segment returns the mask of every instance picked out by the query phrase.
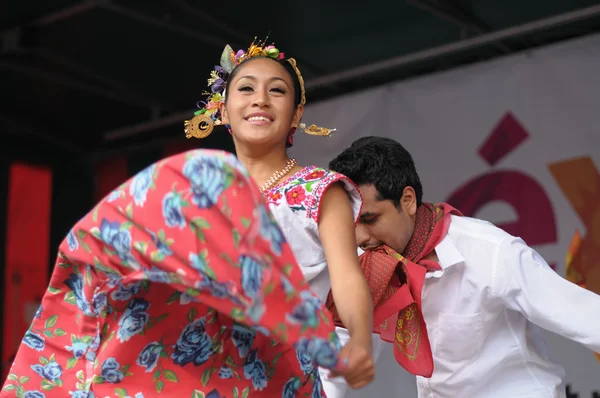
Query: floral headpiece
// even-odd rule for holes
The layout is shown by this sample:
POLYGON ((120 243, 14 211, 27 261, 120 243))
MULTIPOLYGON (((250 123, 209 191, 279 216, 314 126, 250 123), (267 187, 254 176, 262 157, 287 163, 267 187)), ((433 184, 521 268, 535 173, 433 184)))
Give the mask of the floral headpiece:
MULTIPOLYGON (((197 105, 199 109, 195 112, 193 118, 184 122, 186 138, 205 138, 210 135, 216 125, 222 125, 220 109, 225 100, 227 81, 236 66, 253 57, 268 57, 277 60, 284 60, 286 55, 273 45, 267 45, 263 42, 259 42, 255 39, 247 51, 241 50, 236 52, 227 44, 221 56, 220 62, 210 74, 208 81, 210 92, 202 93, 208 96, 206 101, 200 101, 197 105)), ((306 126, 303 122, 297 127, 309 135, 330 136, 335 130, 314 125, 306 126)), ((298 78, 300 89, 300 104, 304 106, 306 102, 304 81, 293 57, 285 60, 290 63, 298 78)))

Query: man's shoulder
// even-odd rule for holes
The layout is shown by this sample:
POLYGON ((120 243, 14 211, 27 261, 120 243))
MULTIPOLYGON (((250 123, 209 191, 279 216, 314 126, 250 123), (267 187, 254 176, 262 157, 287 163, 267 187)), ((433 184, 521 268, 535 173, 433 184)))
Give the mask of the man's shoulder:
POLYGON ((470 217, 458 216, 452 216, 450 225, 447 237, 454 247, 461 255, 464 259, 464 264, 465 270, 470 270, 481 276, 489 283, 489 273, 500 258, 510 255, 504 249, 508 243, 514 240, 515 238, 489 221, 470 217))
POLYGON ((451 237, 463 240, 479 241, 483 243, 494 245, 499 245, 503 242, 514 237, 509 234, 489 221, 471 217, 452 215, 448 233, 451 237))

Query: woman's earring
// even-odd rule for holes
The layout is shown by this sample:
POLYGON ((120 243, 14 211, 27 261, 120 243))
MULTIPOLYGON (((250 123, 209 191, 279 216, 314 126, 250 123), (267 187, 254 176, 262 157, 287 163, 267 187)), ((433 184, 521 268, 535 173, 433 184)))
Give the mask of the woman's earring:
POLYGON ((290 133, 288 135, 287 140, 286 147, 289 148, 293 146, 293 137, 297 130, 297 127, 293 127, 290 129, 290 133))
POLYGON ((336 131, 336 129, 335 128, 331 129, 317 126, 313 124, 309 126, 305 126, 307 125, 303 123, 301 123, 298 127, 303 130, 306 134, 317 136, 319 136, 330 137, 332 133, 336 131))

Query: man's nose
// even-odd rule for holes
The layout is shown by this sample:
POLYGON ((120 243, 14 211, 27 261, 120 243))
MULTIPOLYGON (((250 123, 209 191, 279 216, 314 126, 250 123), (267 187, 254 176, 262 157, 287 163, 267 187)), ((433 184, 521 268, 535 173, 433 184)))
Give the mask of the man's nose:
POLYGON ((357 246, 362 248, 369 240, 370 236, 365 226, 358 224, 355 231, 356 236, 356 240, 357 246))

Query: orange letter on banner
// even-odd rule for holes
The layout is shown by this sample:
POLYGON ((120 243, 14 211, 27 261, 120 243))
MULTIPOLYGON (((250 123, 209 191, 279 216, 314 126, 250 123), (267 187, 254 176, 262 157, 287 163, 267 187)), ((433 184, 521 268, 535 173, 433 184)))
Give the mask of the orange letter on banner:
POLYGON ((591 158, 587 157, 582 157, 552 164, 548 167, 569 202, 583 223, 587 231, 579 248, 573 255, 570 265, 583 279, 582 281, 588 289, 600 295, 600 175, 591 158))

